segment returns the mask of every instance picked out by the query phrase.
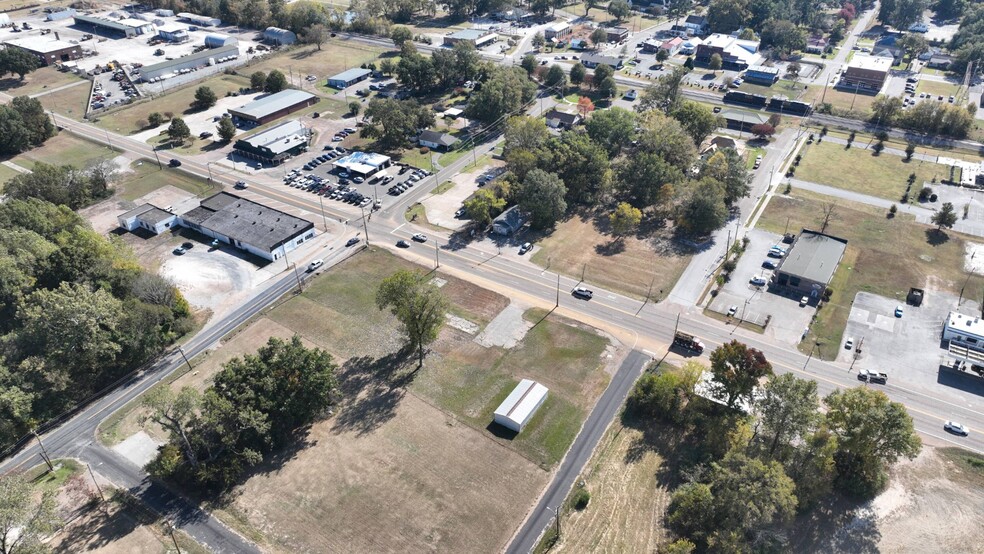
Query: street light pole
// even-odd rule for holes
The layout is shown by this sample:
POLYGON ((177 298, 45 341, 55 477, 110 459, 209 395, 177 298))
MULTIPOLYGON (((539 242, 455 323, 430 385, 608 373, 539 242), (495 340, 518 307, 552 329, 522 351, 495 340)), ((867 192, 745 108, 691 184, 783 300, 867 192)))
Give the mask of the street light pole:
POLYGON ((323 223, 325 228, 325 232, 327 232, 328 231, 327 222, 324 209, 323 202, 323 198, 320 194, 319 197, 319 201, 321 210, 321 214, 323 218, 323 223))
POLYGON ((439 253, 439 245, 437 240, 435 239, 434 243, 435 247, 435 253, 436 265, 435 269, 439 268, 440 266, 439 253))
POLYGON ((367 222, 366 218, 365 209, 363 206, 362 211, 362 218, 366 240, 366 245, 369 246, 370 244, 368 232, 367 222))
POLYGON ((294 272, 298 287, 298 293, 303 292, 302 284, 298 273, 296 263, 295 263, 293 264, 292 264, 294 272))

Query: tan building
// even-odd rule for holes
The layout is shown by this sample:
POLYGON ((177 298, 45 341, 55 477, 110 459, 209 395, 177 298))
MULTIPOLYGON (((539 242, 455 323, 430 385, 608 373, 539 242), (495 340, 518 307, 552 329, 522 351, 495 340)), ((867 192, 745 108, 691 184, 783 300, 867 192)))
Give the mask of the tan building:
POLYGON ((876 93, 880 91, 884 84, 892 64, 892 58, 871 56, 856 54, 849 63, 847 68, 841 78, 838 87, 848 89, 876 93))

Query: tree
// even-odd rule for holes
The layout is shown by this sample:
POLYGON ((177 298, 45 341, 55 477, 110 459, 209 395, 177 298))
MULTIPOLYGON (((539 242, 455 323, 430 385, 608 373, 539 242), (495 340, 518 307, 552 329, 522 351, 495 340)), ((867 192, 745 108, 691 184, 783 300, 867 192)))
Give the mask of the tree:
POLYGON ((594 112, 585 125, 589 137, 596 143, 606 148, 610 157, 615 157, 622 149, 630 144, 635 135, 636 117, 632 112, 620 107, 613 107, 607 110, 594 112))
POLYGON ((593 74, 593 82, 595 86, 599 86, 605 79, 614 77, 614 69, 610 66, 606 64, 600 64, 594 69, 593 74))
POLYGON ((409 138, 416 135, 419 129, 429 128, 434 122, 433 111, 419 104, 413 100, 402 100, 373 98, 365 111, 365 117, 369 122, 359 133, 363 137, 376 139, 379 147, 384 150, 390 150, 404 146, 409 142, 409 138))
POLYGON ((254 71, 250 76, 250 86, 251 90, 258 91, 262 91, 265 89, 267 76, 264 72, 260 71, 254 71))
POLYGON ((954 209, 953 203, 948 202, 944 202, 939 210, 937 210, 931 218, 933 224, 937 225, 937 230, 941 232, 944 227, 949 229, 953 227, 958 220, 958 216, 954 209))
POLYGON ((756 124, 752 126, 750 130, 752 134, 759 138, 763 140, 768 140, 775 132, 775 127, 767 123, 761 124, 756 124))
POLYGON ((211 108, 217 103, 217 97, 213 90, 206 86, 201 86, 196 89, 194 96, 194 100, 191 106, 194 110, 201 111, 211 108))
POLYGON ((712 0, 708 9, 707 16, 708 22, 712 32, 719 33, 729 33, 737 29, 744 27, 746 22, 750 16, 747 0, 712 0))
POLYGON ((821 203, 821 212, 819 215, 819 220, 820 232, 824 233, 832 220, 836 219, 837 215, 837 211, 836 204, 829 202, 821 203))
POLYGON ((748 195, 749 191, 748 183, 749 179, 747 166, 744 159, 734 149, 726 148, 716 152, 706 160, 701 171, 701 176, 711 178, 724 185, 725 203, 729 206, 748 195))
POLYGON ((585 17, 588 18, 590 10, 596 8, 599 4, 599 0, 582 0, 585 7, 585 17))
POLYGON ((607 33, 604 28, 598 27, 589 35, 589 39, 596 49, 601 43, 606 43, 608 37, 607 33))
POLYGON ((633 205, 642 208, 657 206, 668 202, 672 194, 673 187, 685 180, 684 173, 657 154, 643 151, 620 159, 616 162, 615 177, 616 190, 633 205))
MULTIPOLYGON (((786 448, 805 436, 812 430, 819 420, 819 398, 817 392, 817 385, 815 381, 796 378, 792 373, 786 373, 770 380, 763 389, 763 395, 755 404, 763 429, 763 438, 766 442, 768 455, 773 459, 777 459, 777 450, 781 447, 786 448)), ((781 460, 785 456, 778 456, 781 460)))
POLYGON ((916 150, 916 144, 912 142, 908 142, 905 151, 905 161, 911 161, 912 158, 916 150))
POLYGON ((528 75, 532 75, 538 66, 537 60, 535 56, 531 54, 526 54, 522 59, 520 65, 527 73, 528 75))
POLYGON ((40 67, 40 62, 38 57, 24 49, 16 48, 5 48, 0 51, 0 77, 9 73, 17 74, 20 80, 24 79, 26 75, 34 71, 40 67))
POLYGON ((613 77, 608 77, 603 79, 598 86, 598 90, 603 98, 612 98, 618 95, 617 83, 613 77))
POLYGON ((578 88, 584 82, 586 75, 586 69, 582 64, 578 63, 573 65, 570 70, 569 77, 571 84, 578 88))
POLYGON ((621 21, 627 18, 631 13, 631 6, 627 0, 610 0, 607 10, 609 14, 616 18, 617 21, 621 21))
POLYGON ((555 174, 546 172, 540 169, 534 169, 527 174, 519 190, 518 199, 520 207, 530 215, 532 228, 540 230, 551 227, 563 216, 567 209, 565 198, 567 190, 562 180, 555 174))
POLYGON ((722 68, 723 62, 721 55, 717 53, 713 53, 711 57, 708 66, 714 73, 722 68))
POLYGON ((679 535, 687 537, 702 543, 715 527, 715 499, 710 486, 703 483, 690 483, 678 488, 674 493, 667 511, 667 522, 670 528, 679 535))
POLYGON ((468 217, 483 227, 488 225, 502 212, 506 205, 506 201, 502 198, 498 197, 493 191, 486 189, 479 189, 473 196, 465 201, 463 205, 468 217))
POLYGON ((641 221, 642 216, 642 212, 638 209, 627 203, 621 202, 609 216, 609 221, 614 235, 620 239, 634 232, 638 227, 641 221))
POLYGON ((797 505, 794 483, 785 473, 781 465, 776 462, 766 462, 738 453, 730 453, 721 461, 712 465, 713 469, 710 484, 717 524, 726 531, 734 530, 743 533, 760 529, 776 523, 786 522, 792 519, 797 505))
POLYGON ((680 100, 680 93, 684 78, 688 72, 686 68, 680 67, 675 67, 668 73, 660 77, 655 84, 648 87, 642 96, 636 110, 643 112, 657 109, 667 113, 673 110, 680 100))
POLYGON ((713 179, 704 179, 689 188, 678 209, 677 222, 683 229, 694 235, 703 236, 722 226, 727 219, 728 213, 722 185, 713 179))
POLYGON ((402 48, 404 44, 413 40, 413 32, 408 28, 404 26, 394 26, 390 33, 390 38, 398 49, 402 48))
POLYGON ((577 109, 578 113, 580 114, 582 118, 587 118, 590 113, 594 111, 595 107, 593 102, 587 97, 583 96, 578 98, 577 109))
POLYGON ((547 72, 544 80, 544 84, 547 88, 555 90, 559 95, 563 96, 567 83, 567 76, 563 69, 558 65, 552 65, 547 72))
POLYGON ((504 143, 503 152, 507 155, 515 150, 535 152, 551 137, 543 119, 533 117, 525 115, 518 115, 509 118, 506 122, 504 134, 504 143))
POLYGON ((288 88, 288 83, 285 75, 280 70, 272 70, 267 76, 265 82, 265 91, 271 93, 279 92, 288 88))
POLYGON ((479 90, 473 92, 465 116, 486 123, 491 123, 509 113, 515 113, 534 98, 537 90, 537 85, 529 79, 525 71, 518 67, 496 67, 490 70, 490 75, 479 90))
POLYGON ((567 204, 580 203, 592 204, 605 194, 611 184, 611 172, 607 151, 583 133, 575 131, 564 131, 559 139, 553 138, 538 151, 536 166, 551 172, 555 172, 563 181, 567 189, 567 204))
POLYGON ((36 99, 25 96, 17 96, 8 104, 0 106, 0 154, 14 155, 33 147, 42 144, 55 133, 55 128, 40 102, 36 99))
POLYGON ((925 38, 920 34, 912 32, 909 32, 897 40, 896 45, 901 48, 913 58, 925 52, 929 49, 929 45, 925 38))
POLYGON ((388 58, 385 58, 379 61, 379 71, 384 75, 393 75, 396 71, 396 65, 393 60, 388 58))
POLYGON ((650 111, 639 116, 639 125, 642 130, 638 135, 640 151, 647 151, 656 154, 685 174, 689 173, 696 162, 698 154, 697 149, 691 137, 678 121, 669 117, 658 111, 650 111))
POLYGON ((0 477, 0 554, 33 554, 51 550, 43 541, 55 531, 61 522, 56 512, 57 504, 56 500, 57 490, 43 487, 40 496, 30 482, 20 475, 9 474, 0 477))
POLYGON ((163 124, 165 120, 164 116, 159 112, 153 112, 148 115, 148 125, 151 127, 157 127, 163 124))
POLYGON ((97 165, 81 170, 71 166, 55 166, 36 161, 31 172, 18 174, 6 183, 4 192, 8 197, 20 199, 37 198, 77 210, 111 194, 109 183, 112 178, 112 169, 102 167, 97 165))
POLYGON ((352 101, 348 103, 349 114, 353 117, 357 117, 361 110, 361 103, 357 101, 352 101))
POLYGON ((786 72, 787 77, 795 82, 800 77, 800 73, 802 69, 801 65, 797 62, 792 62, 787 65, 786 72))
POLYGON ((885 465, 893 463, 901 457, 913 459, 921 449, 921 441, 915 432, 912 420, 902 404, 890 401, 884 393, 867 387, 857 387, 845 391, 837 390, 825 397, 824 402, 827 408, 825 422, 837 439, 837 450, 835 456, 837 467, 837 484, 842 490, 869 497, 885 483, 885 465))
POLYGON ((735 408, 740 401, 750 406, 752 399, 752 394, 762 378, 772 375, 772 367, 761 351, 749 347, 743 343, 734 340, 715 349, 710 355, 714 387, 717 393, 724 395, 728 407, 735 408))
POLYGON ((898 29, 906 29, 914 23, 920 20, 929 3, 929 0, 885 0, 881 2, 878 16, 879 20, 892 26, 898 29))
POLYGON ((437 287, 427 281, 424 275, 415 271, 399 270, 382 281, 376 293, 376 306, 381 310, 389 308, 391 312, 402 324, 404 333, 409 343, 418 352, 418 367, 422 367, 425 354, 425 347, 436 339, 440 330, 444 323, 450 304, 437 287))
POLYGON ((229 142, 235 137, 237 129, 235 125, 230 117, 222 117, 217 124, 217 131, 218 135, 222 140, 224 142, 229 142))
POLYGON ((680 122, 681 126, 686 130, 693 140, 694 144, 700 144, 719 126, 720 121, 710 108, 700 103, 688 100, 684 100, 677 105, 670 114, 675 119, 680 122))
POLYGON ((545 44, 545 38, 543 32, 537 32, 533 37, 531 43, 534 48, 538 50, 542 48, 545 44))
POLYGON ((190 426, 201 403, 201 396, 195 388, 188 386, 183 387, 177 394, 168 386, 159 386, 152 389, 143 397, 142 405, 151 411, 147 418, 161 426, 170 433, 171 442, 177 442, 189 463, 193 466, 198 466, 198 459, 190 437, 191 430, 190 426))
POLYGON ((315 44, 320 52, 322 45, 329 39, 330 31, 324 24, 318 23, 307 28, 302 34, 302 41, 308 44, 315 44))
POLYGON ((880 96, 875 98, 872 104, 872 113, 871 121, 881 125, 892 125, 897 115, 902 109, 902 100, 897 97, 891 96, 880 96))
POLYGON ((182 118, 174 118, 171 122, 167 130, 167 134, 170 140, 175 143, 180 144, 191 136, 191 130, 182 118))
POLYGON ((446 52, 442 55, 435 58, 428 58, 415 52, 401 57, 396 70, 399 81, 410 88, 420 92, 426 91, 432 88, 437 77, 436 63, 447 64, 452 63, 450 53, 446 52))
POLYGON ((656 53, 655 56, 656 61, 662 63, 666 61, 670 57, 669 50, 660 48, 656 53))
POLYGON ((785 56, 795 51, 804 49, 806 46, 806 36, 803 30, 799 28, 796 24, 788 20, 774 19, 765 23, 761 33, 761 43, 762 47, 771 47, 774 56, 785 56))

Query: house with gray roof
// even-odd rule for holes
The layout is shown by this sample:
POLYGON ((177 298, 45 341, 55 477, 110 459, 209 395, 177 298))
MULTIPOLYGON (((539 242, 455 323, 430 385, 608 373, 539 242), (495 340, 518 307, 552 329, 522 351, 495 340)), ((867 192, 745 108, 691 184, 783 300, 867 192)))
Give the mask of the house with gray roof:
POLYGON ((132 232, 141 229, 155 234, 159 234, 173 227, 177 222, 177 216, 173 213, 166 211, 151 204, 146 203, 117 216, 120 227, 132 232))
POLYGON ((444 151, 448 151, 458 142, 457 138, 450 134, 429 130, 424 130, 418 135, 417 140, 419 146, 427 147, 433 150, 444 151))
POLYGON ((513 206, 503 212, 492 221, 492 232, 499 235, 506 236, 510 235, 520 229, 525 224, 525 218, 520 210, 518 206, 513 206))

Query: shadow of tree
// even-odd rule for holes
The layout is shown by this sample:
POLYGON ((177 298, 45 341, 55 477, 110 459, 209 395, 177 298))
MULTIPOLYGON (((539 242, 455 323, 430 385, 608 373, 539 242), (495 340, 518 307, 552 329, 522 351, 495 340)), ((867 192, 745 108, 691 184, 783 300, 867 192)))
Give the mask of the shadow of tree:
POLYGON ((614 238, 606 243, 597 244, 595 247, 595 252, 603 256, 613 256, 625 252, 626 248, 625 241, 620 238, 614 238))
POLYGON ((859 502, 837 495, 832 495, 813 509, 797 517, 792 525, 796 533, 789 533, 791 552, 848 552, 862 554, 879 552, 878 544, 881 539, 873 511, 862 509, 859 502))
POLYGON ((949 241, 949 235, 945 232, 939 229, 927 229, 925 233, 928 244, 935 246, 939 246, 944 244, 949 241))
POLYGON ((363 435, 371 432, 394 417, 396 408, 406 393, 406 388, 415 378, 417 370, 415 351, 409 344, 397 351, 379 358, 364 356, 349 359, 342 367, 339 375, 340 389, 343 399, 333 425, 334 431, 351 432, 363 435))

